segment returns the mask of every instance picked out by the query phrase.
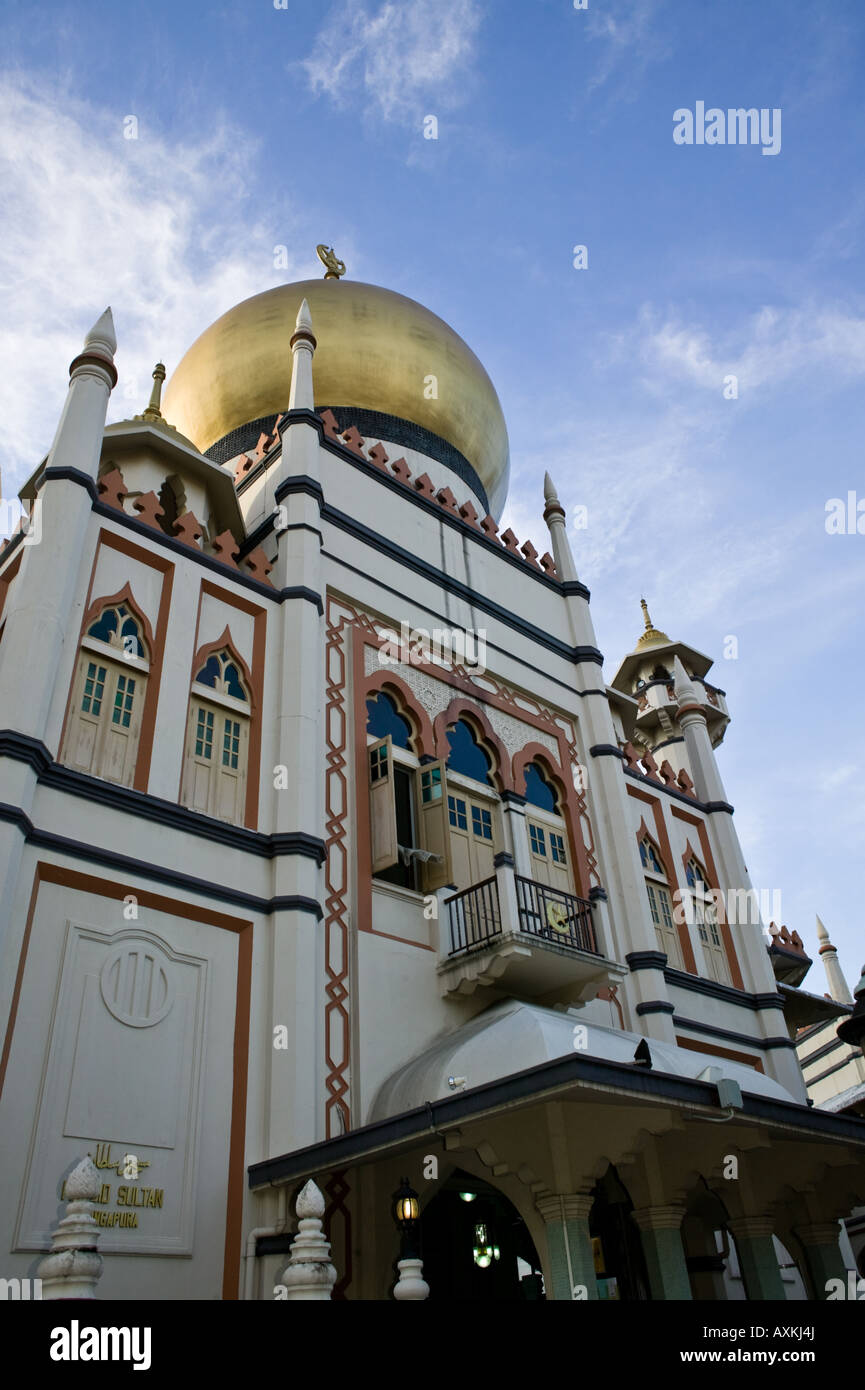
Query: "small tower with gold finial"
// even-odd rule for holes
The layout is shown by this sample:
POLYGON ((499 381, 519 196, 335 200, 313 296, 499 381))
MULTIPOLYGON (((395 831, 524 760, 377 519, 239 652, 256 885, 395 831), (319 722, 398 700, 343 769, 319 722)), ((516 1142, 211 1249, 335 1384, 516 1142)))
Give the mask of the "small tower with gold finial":
POLYGON ((677 714, 674 667, 677 660, 697 683, 697 697, 703 706, 713 748, 722 741, 729 719, 723 691, 702 682, 713 664, 710 658, 686 644, 672 639, 666 632, 655 627, 644 596, 640 601, 644 624, 644 629, 631 652, 620 665, 611 682, 613 689, 637 701, 636 719, 632 709, 622 705, 626 737, 654 751, 664 748, 663 756, 676 761, 675 746, 681 737, 681 731, 676 728, 677 714))
POLYGON ((161 394, 166 375, 166 370, 163 362, 157 362, 152 374, 154 382, 149 402, 142 414, 133 418, 152 423, 165 423, 161 410, 161 394))
POLYGON ((640 601, 644 618, 645 630, 637 642, 637 649, 642 650, 650 646, 669 644, 671 640, 667 634, 658 630, 653 626, 646 599, 642 597, 640 601))

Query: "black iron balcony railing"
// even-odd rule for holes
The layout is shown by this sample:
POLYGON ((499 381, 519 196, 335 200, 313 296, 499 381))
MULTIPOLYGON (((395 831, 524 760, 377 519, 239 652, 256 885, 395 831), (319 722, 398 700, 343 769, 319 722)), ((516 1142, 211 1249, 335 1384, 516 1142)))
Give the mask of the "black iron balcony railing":
MULTIPOLYGON (((597 955, 598 951, 589 902, 544 884, 515 875, 520 931, 548 942, 597 955)), ((447 899, 450 930, 450 956, 479 947, 503 932, 497 882, 494 876, 458 893, 447 899)))
POLYGON ((449 911, 451 955, 482 945, 490 938, 500 934, 502 930, 497 883, 493 876, 447 899, 449 911))
POLYGON ((515 875, 519 915, 519 930, 556 944, 599 955, 595 936, 590 902, 544 884, 515 875))

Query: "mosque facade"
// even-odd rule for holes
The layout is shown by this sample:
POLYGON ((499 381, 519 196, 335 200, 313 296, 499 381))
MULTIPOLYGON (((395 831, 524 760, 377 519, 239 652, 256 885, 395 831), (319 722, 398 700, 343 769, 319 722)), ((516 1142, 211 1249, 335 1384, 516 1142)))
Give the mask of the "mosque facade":
POLYGON ((448 325, 409 298, 348 279, 325 247, 326 278, 274 288, 231 309, 192 345, 163 392, 163 366, 142 415, 106 427, 116 345, 110 310, 98 320, 71 366, 68 394, 51 449, 22 491, 31 521, 0 553, 0 1033, 1 1275, 32 1277, 64 1212, 64 1180, 87 1153, 101 1175, 95 1213, 105 1265, 99 1296, 123 1299, 273 1299, 292 1245, 296 1194, 313 1178, 323 1194, 337 1300, 391 1298, 401 1249, 393 1200, 404 1179, 417 1196, 415 1242, 434 1301, 726 1299, 733 1265, 747 1299, 785 1298, 784 1260, 810 1299, 847 1274, 839 1222, 865 1201, 865 1118, 811 1104, 795 1039, 805 1029, 833 1031, 852 1004, 803 992, 802 954, 787 929, 770 931, 746 867, 715 755, 730 718, 709 657, 656 629, 644 603, 644 631, 609 683, 554 482, 547 476, 535 540, 500 529, 509 473, 507 427, 483 365, 448 325))

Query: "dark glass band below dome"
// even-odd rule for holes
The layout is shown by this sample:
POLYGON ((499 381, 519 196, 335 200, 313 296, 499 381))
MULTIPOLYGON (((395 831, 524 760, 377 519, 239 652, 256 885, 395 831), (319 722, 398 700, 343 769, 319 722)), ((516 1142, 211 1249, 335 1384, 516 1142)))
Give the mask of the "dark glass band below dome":
MULTIPOLYGON (((425 428, 410 421, 381 412, 351 407, 316 405, 317 414, 329 408, 337 420, 341 433, 353 425, 367 439, 384 440, 400 447, 414 450, 444 465, 467 485, 478 498, 485 512, 489 512, 489 503, 486 492, 477 473, 462 453, 448 442, 425 428)), ((232 431, 205 451, 205 456, 222 465, 242 453, 254 449, 262 433, 272 433, 277 416, 273 415, 252 421, 232 431)))

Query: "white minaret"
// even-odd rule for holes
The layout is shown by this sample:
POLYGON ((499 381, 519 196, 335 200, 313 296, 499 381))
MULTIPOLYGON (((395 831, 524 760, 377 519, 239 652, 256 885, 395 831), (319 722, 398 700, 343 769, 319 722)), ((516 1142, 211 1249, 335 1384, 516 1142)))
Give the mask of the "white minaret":
MULTIPOLYGON (((548 472, 544 481, 544 518, 549 530, 557 574, 562 582, 572 637, 580 658, 574 665, 574 685, 582 694, 580 719, 583 747, 579 750, 587 766, 581 771, 601 865, 602 889, 590 888, 594 922, 606 954, 622 962, 630 952, 657 956, 657 945, 635 839, 630 854, 622 855, 610 827, 629 824, 630 805, 603 675, 603 670, 590 610, 590 591, 580 582, 567 533, 565 512, 548 472)), ((669 1001, 661 963, 654 968, 647 967, 631 976, 634 1008, 645 1002, 669 1001)), ((646 1015, 639 1027, 649 1036, 672 1044, 675 1038, 670 1012, 658 1011, 646 1015)), ((629 1020, 629 1026, 636 1026, 636 1015, 629 1020)))
POLYGON ((827 978, 830 993, 832 998, 841 1003, 852 1005, 854 1001, 849 989, 834 946, 824 925, 818 914, 816 918, 817 928, 817 935, 820 942, 819 951, 827 978))
POLYGON ((712 803, 726 803, 727 799, 712 746, 705 713, 692 679, 686 672, 679 657, 675 655, 673 663, 675 690, 678 706, 678 721, 684 737, 692 775, 697 793, 701 800, 712 803))
POLYGON ((70 622, 84 538, 91 516, 109 397, 118 375, 112 358, 117 346, 109 307, 86 335, 82 352, 71 362, 68 394, 38 488, 33 544, 23 544, 21 567, 10 591, 0 664, 0 710, 15 710, 17 731, 43 742, 61 654, 66 640, 76 642, 78 625, 70 622))
POLYGON ((549 473, 545 471, 544 484, 544 492, 545 502, 544 517, 550 533, 554 559, 558 576, 564 581, 575 581, 578 577, 567 533, 565 512, 560 502, 549 473))
MULTIPOLYGON (((705 714, 693 681, 676 655, 673 664, 679 724, 684 737, 689 765, 698 797, 713 808, 710 812, 717 853, 717 864, 721 890, 744 889, 753 895, 753 890, 712 746, 705 714)), ((750 910, 747 921, 729 923, 741 967, 745 990, 756 993, 776 993, 777 987, 759 924, 753 921, 750 910)), ((806 1090, 795 1051, 778 1048, 767 1055, 772 1074, 796 1097, 804 1101, 806 1090)), ((781 1008, 761 1010, 758 1018, 765 1037, 785 1037, 788 1031, 781 1008)))
POLYGON ((308 302, 304 297, 297 315, 295 332, 290 341, 293 363, 292 376, 289 399, 289 410, 304 408, 312 410, 314 406, 312 368, 313 357, 317 344, 312 331, 312 322, 308 302))
POLYGON ((318 1077, 310 1059, 310 1040, 318 1037, 323 875, 313 846, 318 842, 323 856, 324 816, 324 644, 319 427, 314 416, 313 360, 316 344, 307 300, 302 301, 290 341, 292 371, 287 414, 280 428, 282 456, 272 469, 271 498, 277 509, 278 553, 270 580, 285 596, 279 611, 282 657, 277 708, 274 712, 276 750, 273 783, 274 829, 276 836, 298 836, 298 850, 278 855, 273 862, 272 894, 286 905, 271 914, 271 993, 272 1026, 289 1025, 289 1049, 272 1052, 265 1151, 277 1153, 310 1144, 324 1137, 320 1127, 318 1077))
MULTIPOLYGON (((62 709, 54 694, 58 686, 67 689, 75 659, 81 610, 82 557, 92 512, 109 395, 118 377, 113 359, 116 343, 110 307, 87 333, 81 353, 71 362, 68 393, 44 470, 38 480, 30 533, 20 542, 20 567, 9 589, 0 659, 0 724, 14 720, 15 734, 3 763, 4 801, 19 808, 25 817, 31 813, 40 765, 58 755, 62 709)), ((7 821, 0 825, 0 1033, 6 1029, 24 924, 11 887, 17 880, 24 844, 21 826, 7 821)))

